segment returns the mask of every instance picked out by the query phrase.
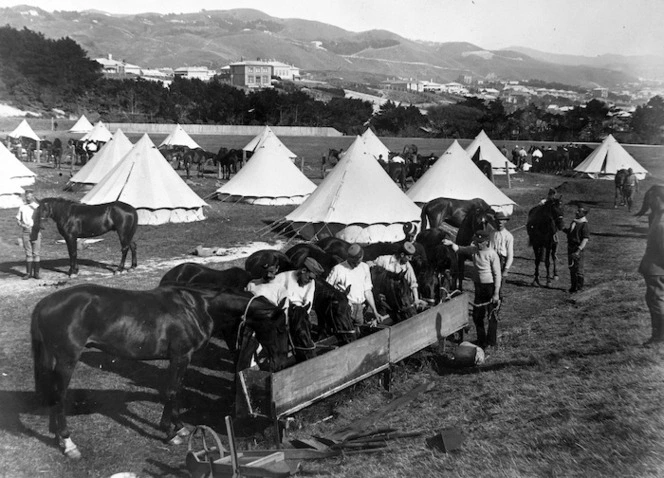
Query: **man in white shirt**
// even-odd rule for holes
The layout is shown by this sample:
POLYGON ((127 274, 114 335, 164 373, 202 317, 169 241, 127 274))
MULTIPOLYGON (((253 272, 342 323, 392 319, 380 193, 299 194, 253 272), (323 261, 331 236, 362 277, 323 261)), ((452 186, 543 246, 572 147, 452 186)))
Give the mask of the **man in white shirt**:
POLYGON ((498 229, 490 232, 490 245, 497 253, 500 261, 501 271, 501 278, 500 297, 502 301, 505 282, 509 270, 513 263, 514 257, 514 239, 512 233, 506 229, 506 223, 511 218, 502 212, 498 212, 495 217, 498 229))
POLYGON ((426 306, 426 302, 420 299, 417 279, 412 266, 410 263, 416 251, 414 245, 407 241, 402 244, 400 251, 395 254, 379 256, 372 264, 382 267, 391 272, 397 273, 401 273, 405 272, 405 278, 409 285, 417 308, 421 309, 426 306))
POLYGON ((307 257, 304 261, 303 265, 299 269, 292 271, 288 271, 277 274, 274 280, 274 283, 281 286, 286 290, 289 303, 300 306, 307 306, 307 312, 310 313, 313 304, 315 289, 315 278, 323 273, 324 269, 316 260, 311 257, 307 257))
POLYGON ((345 290, 350 286, 348 297, 351 308, 352 317, 356 328, 365 323, 364 316, 364 304, 366 302, 377 320, 381 321, 390 316, 378 314, 373 295, 373 287, 369 265, 362 261, 364 253, 360 245, 356 244, 352 244, 348 249, 348 256, 347 260, 335 266, 331 271, 326 281, 338 289, 345 290))
POLYGON ((287 299, 284 305, 288 309, 288 292, 283 284, 274 281, 278 271, 278 261, 276 257, 273 257, 274 261, 273 263, 262 264, 262 275, 260 278, 251 280, 246 286, 246 290, 258 296, 262 296, 269 300, 275 306, 281 303, 283 299, 287 299))
POLYGON ((21 228, 22 232, 22 241, 26 257, 26 275, 22 278, 26 280, 32 277, 39 280, 41 240, 41 229, 39 225, 35 226, 35 221, 39 205, 35 198, 32 190, 26 189, 25 192, 24 205, 20 206, 16 217, 18 224, 21 228))

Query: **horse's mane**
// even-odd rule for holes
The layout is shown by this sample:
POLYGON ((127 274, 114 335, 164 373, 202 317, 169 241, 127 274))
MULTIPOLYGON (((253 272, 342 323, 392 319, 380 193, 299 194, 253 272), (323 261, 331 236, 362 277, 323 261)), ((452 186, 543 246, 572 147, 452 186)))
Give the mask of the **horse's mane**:
POLYGON ((346 296, 343 291, 338 289, 326 281, 322 279, 316 279, 316 291, 321 294, 324 299, 335 298, 345 298, 346 296))
POLYGON ((78 203, 80 202, 69 199, 61 197, 49 197, 39 200, 40 204, 44 202, 47 202, 57 204, 80 204, 78 203))

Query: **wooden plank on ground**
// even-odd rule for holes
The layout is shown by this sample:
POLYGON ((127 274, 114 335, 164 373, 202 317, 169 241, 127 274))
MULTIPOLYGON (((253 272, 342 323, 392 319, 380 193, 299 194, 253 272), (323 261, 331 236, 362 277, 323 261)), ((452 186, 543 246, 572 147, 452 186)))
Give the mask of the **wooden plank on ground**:
POLYGON ((445 302, 441 303, 405 321, 396 324, 390 327, 390 363, 395 363, 441 340, 468 325, 468 297, 465 293, 445 302))
POLYGON ((330 395, 359 381, 383 370, 389 366, 389 339, 390 331, 386 329, 380 331, 339 348, 276 373, 272 374, 272 398, 274 402, 277 416, 283 416, 301 409, 319 399, 330 395))

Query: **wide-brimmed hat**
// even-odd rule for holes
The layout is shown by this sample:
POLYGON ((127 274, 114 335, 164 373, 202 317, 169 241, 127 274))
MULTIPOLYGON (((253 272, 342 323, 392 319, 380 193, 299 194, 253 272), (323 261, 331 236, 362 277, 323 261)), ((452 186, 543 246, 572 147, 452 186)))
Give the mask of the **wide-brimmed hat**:
POLYGON ((510 216, 506 215, 504 212, 500 211, 495 214, 495 219, 498 221, 503 220, 508 221, 506 220, 510 220, 510 216))
POLYGON ((405 254, 406 255, 414 255, 416 252, 415 246, 410 242, 407 241, 402 244, 401 248, 401 252, 405 254))
POLYGON ((481 243, 485 242, 489 240, 489 232, 485 230, 477 230, 473 236, 472 241, 477 243, 481 243))
POLYGON ((347 253, 349 259, 353 259, 358 260, 362 259, 364 253, 362 247, 358 244, 352 244, 348 249, 347 253))
POLYGON ((321 275, 324 271, 323 267, 322 267, 318 261, 311 257, 307 257, 304 261, 304 267, 306 267, 309 271, 314 273, 318 275, 321 275))

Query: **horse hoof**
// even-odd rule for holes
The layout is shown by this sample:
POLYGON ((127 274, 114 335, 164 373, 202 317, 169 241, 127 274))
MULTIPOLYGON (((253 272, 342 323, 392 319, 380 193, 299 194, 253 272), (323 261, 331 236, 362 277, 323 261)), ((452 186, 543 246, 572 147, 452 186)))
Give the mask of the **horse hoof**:
POLYGON ((178 435, 179 434, 175 434, 173 437, 167 440, 167 444, 175 446, 180 445, 184 443, 184 439, 183 437, 178 435))
POLYGON ((539 283, 540 282, 536 280, 532 282, 531 285, 532 286, 536 287, 540 287, 542 285, 539 283))
POLYGON ((189 429, 184 426, 176 432, 176 435, 182 437, 188 437, 191 433, 189 429))
POLYGON ((77 460, 81 458, 81 454, 77 447, 70 438, 60 438, 59 441, 59 445, 62 449, 64 455, 68 458, 73 460, 77 460))

